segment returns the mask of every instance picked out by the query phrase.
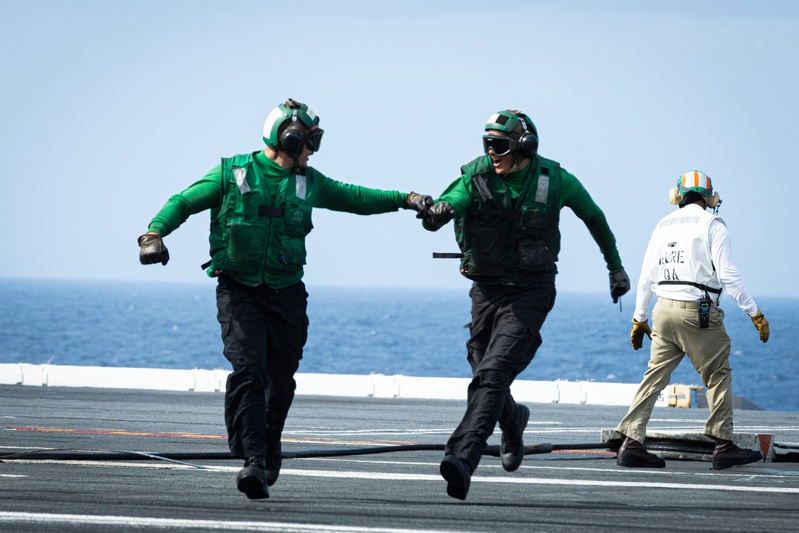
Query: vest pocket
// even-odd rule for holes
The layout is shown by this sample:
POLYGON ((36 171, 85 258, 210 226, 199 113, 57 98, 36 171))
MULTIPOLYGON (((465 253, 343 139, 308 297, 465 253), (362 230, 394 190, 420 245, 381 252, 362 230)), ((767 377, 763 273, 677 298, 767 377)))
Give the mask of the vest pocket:
POLYGON ((505 262, 507 253, 505 249, 506 239, 504 233, 496 231, 494 228, 480 229, 475 228, 472 233, 473 239, 473 246, 471 250, 464 252, 463 265, 466 274, 475 276, 500 277, 505 274, 505 262))
POLYGON ((522 209, 522 217, 521 219, 523 234, 527 236, 542 237, 549 219, 549 208, 546 206, 524 206, 522 209))
POLYGON ((538 272, 546 271, 550 264, 549 251, 546 241, 538 239, 522 239, 519 243, 519 267, 527 271, 538 272))
POLYGON ((311 215, 312 211, 312 206, 305 204, 291 203, 287 203, 285 207, 284 218, 284 227, 283 232, 287 235, 293 237, 304 237, 309 234, 313 227, 311 215))
POLYGON ((265 235, 263 227, 244 223, 235 223, 229 225, 229 238, 227 250, 227 262, 224 268, 233 272, 250 273, 256 273, 260 271, 262 262, 265 235))
POLYGON ((281 270, 288 272, 299 272, 306 263, 306 251, 304 238, 297 238, 285 236, 281 236, 281 249, 279 254, 277 260, 280 265, 281 270))

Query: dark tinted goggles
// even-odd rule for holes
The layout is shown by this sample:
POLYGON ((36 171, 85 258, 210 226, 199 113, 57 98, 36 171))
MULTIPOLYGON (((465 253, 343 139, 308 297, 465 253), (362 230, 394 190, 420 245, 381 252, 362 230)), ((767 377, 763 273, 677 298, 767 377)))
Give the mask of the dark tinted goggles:
POLYGON ((484 152, 487 153, 491 150, 493 150, 494 154, 498 156, 503 156, 509 154, 517 148, 517 142, 509 137, 489 135, 483 135, 483 140, 484 152))
POLYGON ((305 144, 307 148, 315 152, 319 151, 320 146, 322 138, 324 131, 320 128, 316 128, 308 133, 305 140, 305 144))

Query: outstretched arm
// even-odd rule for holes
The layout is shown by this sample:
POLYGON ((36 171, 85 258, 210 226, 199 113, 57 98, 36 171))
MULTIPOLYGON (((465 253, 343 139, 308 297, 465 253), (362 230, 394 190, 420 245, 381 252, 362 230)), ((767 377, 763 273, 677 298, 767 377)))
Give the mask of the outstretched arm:
POLYGON ((609 273, 611 295, 614 303, 630 289, 630 281, 623 267, 616 244, 616 240, 604 214, 577 178, 562 169, 563 189, 562 201, 564 206, 568 206, 584 223, 603 254, 609 273))
POLYGON ((221 184, 221 164, 213 169, 200 180, 179 194, 173 195, 151 221, 148 227, 148 232, 138 237, 138 243, 140 247, 140 262, 145 265, 159 263, 166 265, 169 259, 169 252, 161 239, 176 229, 191 215, 213 207, 217 206, 220 198, 221 184))
POLYGON ((158 233, 161 237, 165 237, 176 229, 192 215, 219 205, 221 190, 221 164, 212 169, 202 178, 178 194, 172 196, 153 218, 148 227, 148 232, 158 233))
POLYGON ((426 216, 423 221, 423 227, 429 231, 436 231, 445 225, 452 219, 466 214, 471 202, 472 187, 470 179, 467 176, 463 175, 450 184, 436 201, 433 206, 429 208, 426 216))

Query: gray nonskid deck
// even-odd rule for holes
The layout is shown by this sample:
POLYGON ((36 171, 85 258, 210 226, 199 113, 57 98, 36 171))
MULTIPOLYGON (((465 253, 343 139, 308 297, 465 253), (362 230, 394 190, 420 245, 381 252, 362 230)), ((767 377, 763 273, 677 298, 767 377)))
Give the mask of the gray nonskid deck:
MULTIPOLYGON (((669 460, 665 470, 642 470, 617 467, 612 453, 604 450, 574 450, 527 456, 518 473, 504 473, 497 458, 486 456, 475 473, 467 501, 449 499, 438 471, 441 451, 414 451, 326 457, 323 452, 387 446, 443 444, 463 414, 463 401, 298 396, 288 418, 283 447, 287 454, 302 452, 313 457, 284 460, 282 473, 268 500, 250 501, 235 489, 234 477, 241 461, 224 459, 177 462, 158 460, 7 460, 0 464, 0 531, 121 531, 135 528, 183 531, 247 530, 276 531, 529 531, 619 530, 799 531, 799 463, 760 463, 714 472, 707 462, 669 460)), ((226 454, 222 394, 12 386, 0 386, 0 454, 19 453, 40 449, 57 449, 67 453, 130 451, 149 453, 226 454)), ((532 415, 525 436, 525 443, 599 444, 601 429, 614 427, 627 409, 623 407, 529 403, 532 415)), ((736 432, 771 434, 776 441, 799 442, 799 413, 740 411, 735 414, 736 432)), ((707 412, 703 409, 655 408, 649 430, 700 432, 707 412)))

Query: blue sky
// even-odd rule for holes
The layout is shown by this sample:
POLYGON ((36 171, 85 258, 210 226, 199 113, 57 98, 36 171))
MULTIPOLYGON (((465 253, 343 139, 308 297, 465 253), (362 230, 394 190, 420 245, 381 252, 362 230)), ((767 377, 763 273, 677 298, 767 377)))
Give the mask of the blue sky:
MULTIPOLYGON (((616 235, 624 266, 635 281, 652 227, 670 209, 667 193, 682 172, 699 168, 710 175, 724 202, 720 213, 732 231, 734 255, 753 295, 799 296, 799 286, 793 280, 796 240, 791 212, 797 194, 795 159, 799 85, 799 3, 788 1, 508 1, 497 3, 466 1, 353 2, 181 1, 0 1, 0 138, 2 223, 0 276, 200 282, 206 278, 199 265, 207 260, 208 214, 196 215, 166 239, 172 258, 168 266, 140 266, 136 239, 168 197, 194 182, 225 156, 262 149, 261 129, 268 111, 289 97, 308 103, 320 117, 326 139, 310 163, 330 178, 366 186, 438 195, 480 151, 485 118, 499 109, 518 108, 529 114, 540 132, 540 154, 558 161, 582 181, 606 215, 616 235)), ((315 210, 305 279, 309 286, 334 285, 466 288, 453 260, 432 260, 432 251, 456 251, 451 225, 436 233, 425 232, 409 211, 366 217, 315 210)), ((583 225, 568 209, 563 212, 559 291, 607 291, 607 273, 599 251, 583 225)))

